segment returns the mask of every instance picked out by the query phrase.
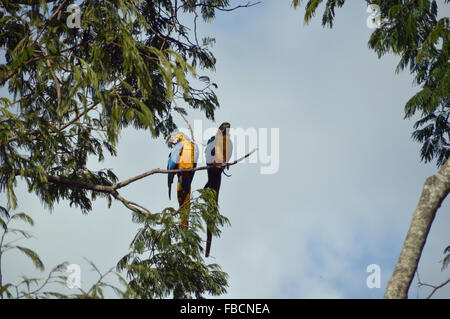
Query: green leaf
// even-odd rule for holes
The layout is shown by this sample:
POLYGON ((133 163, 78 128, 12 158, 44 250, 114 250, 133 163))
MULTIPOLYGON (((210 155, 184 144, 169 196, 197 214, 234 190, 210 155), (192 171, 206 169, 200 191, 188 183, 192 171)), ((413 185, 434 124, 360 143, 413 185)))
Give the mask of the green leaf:
POLYGON ((45 269, 44 265, 37 254, 32 250, 31 249, 20 246, 16 246, 16 248, 22 252, 29 258, 30 258, 36 268, 42 271, 45 269))
POLYGON ((22 212, 22 213, 13 214, 10 219, 11 221, 15 219, 17 219, 23 221, 31 226, 35 225, 34 224, 34 222, 32 218, 28 215, 22 212))
POLYGON ((450 262, 450 246, 447 246, 444 251, 444 254, 447 254, 444 258, 442 262, 442 267, 441 269, 442 271, 446 269, 448 266, 450 262))

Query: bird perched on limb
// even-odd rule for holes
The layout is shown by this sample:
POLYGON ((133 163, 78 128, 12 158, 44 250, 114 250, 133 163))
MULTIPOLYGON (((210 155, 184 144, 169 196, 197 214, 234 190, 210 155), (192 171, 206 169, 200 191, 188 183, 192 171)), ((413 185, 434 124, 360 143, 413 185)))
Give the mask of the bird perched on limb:
MULTIPOLYGON (((206 161, 207 165, 212 167, 207 169, 208 177, 208 181, 204 188, 210 188, 216 191, 216 204, 218 199, 221 182, 221 176, 225 167, 218 167, 213 164, 221 164, 228 163, 231 157, 233 149, 233 146, 229 135, 230 123, 225 122, 220 125, 216 134, 209 139, 205 151, 206 161)), ((212 238, 212 234, 209 228, 207 226, 207 239, 206 243, 205 256, 208 257, 210 252, 212 238)))
MULTIPOLYGON (((177 132, 168 137, 167 142, 169 147, 173 148, 169 155, 167 169, 171 170, 174 169, 188 169, 196 167, 198 158, 198 150, 197 145, 182 133, 177 132)), ((181 222, 180 224, 183 229, 187 229, 189 222, 189 213, 190 203, 191 185, 195 172, 196 171, 188 171, 184 172, 182 171, 177 174, 178 178, 177 191, 177 197, 179 205, 179 208, 182 212, 181 222)), ((172 185, 175 173, 169 173, 168 178, 169 200, 171 197, 171 185, 172 185)))

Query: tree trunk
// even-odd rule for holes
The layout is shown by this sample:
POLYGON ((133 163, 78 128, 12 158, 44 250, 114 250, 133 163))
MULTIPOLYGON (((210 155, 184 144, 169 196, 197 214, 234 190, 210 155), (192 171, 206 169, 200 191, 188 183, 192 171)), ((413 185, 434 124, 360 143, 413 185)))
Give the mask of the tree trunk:
POLYGON ((450 159, 449 157, 438 173, 428 178, 425 182, 419 202, 413 216, 399 259, 392 276, 388 283, 384 298, 407 298, 408 291, 415 274, 420 257, 428 234, 437 211, 443 201, 450 191, 450 159))

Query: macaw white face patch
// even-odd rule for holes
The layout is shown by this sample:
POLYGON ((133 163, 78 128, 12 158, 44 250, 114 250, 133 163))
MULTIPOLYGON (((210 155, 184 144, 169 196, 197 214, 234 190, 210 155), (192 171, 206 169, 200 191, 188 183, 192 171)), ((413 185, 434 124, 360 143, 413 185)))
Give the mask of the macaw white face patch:
POLYGON ((178 137, 174 135, 175 136, 171 136, 168 140, 167 143, 170 148, 172 148, 179 142, 179 138, 178 137))

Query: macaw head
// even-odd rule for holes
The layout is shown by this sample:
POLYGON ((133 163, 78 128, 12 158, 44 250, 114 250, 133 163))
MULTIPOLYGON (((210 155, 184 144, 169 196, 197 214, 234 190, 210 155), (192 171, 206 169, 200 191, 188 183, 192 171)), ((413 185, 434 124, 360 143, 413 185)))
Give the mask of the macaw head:
POLYGON ((223 134, 221 135, 227 135, 229 134, 229 130, 231 126, 231 124, 227 122, 222 123, 219 127, 219 131, 223 134))
POLYGON ((177 144, 187 138, 181 133, 178 132, 171 135, 167 138, 166 142, 170 148, 172 148, 177 144))

